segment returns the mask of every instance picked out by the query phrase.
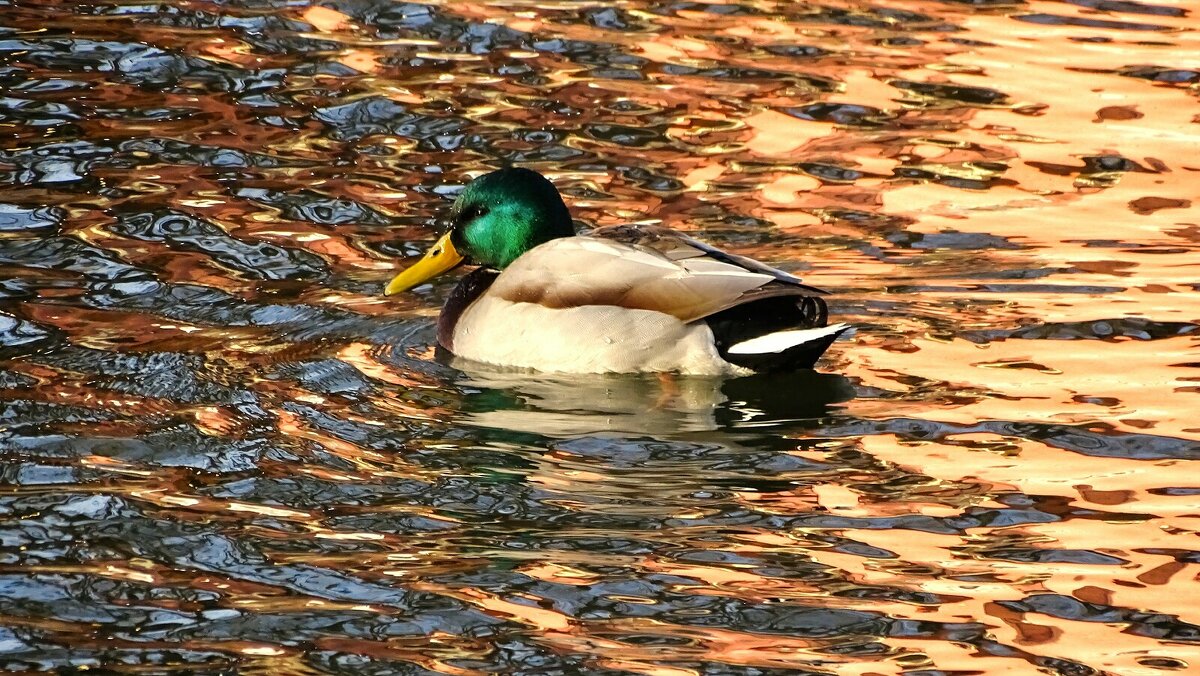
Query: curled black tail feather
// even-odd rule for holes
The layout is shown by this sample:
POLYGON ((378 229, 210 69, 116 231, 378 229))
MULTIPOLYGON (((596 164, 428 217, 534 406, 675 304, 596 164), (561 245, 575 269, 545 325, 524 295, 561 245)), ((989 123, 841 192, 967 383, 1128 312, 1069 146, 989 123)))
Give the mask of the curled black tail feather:
POLYGON ((811 368, 842 332, 838 331, 818 340, 802 343, 777 353, 749 354, 730 354, 729 349, 738 343, 779 331, 819 328, 827 326, 828 314, 826 303, 820 297, 801 295, 785 295, 763 298, 735 306, 714 314, 705 319, 713 333, 717 349, 722 358, 733 364, 761 372, 791 371, 811 368))

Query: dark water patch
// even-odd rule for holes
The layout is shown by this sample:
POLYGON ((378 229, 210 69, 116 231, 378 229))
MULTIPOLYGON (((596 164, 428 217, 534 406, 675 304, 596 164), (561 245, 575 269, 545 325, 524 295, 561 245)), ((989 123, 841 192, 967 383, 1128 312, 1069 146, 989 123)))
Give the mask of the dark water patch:
POLYGON ((819 92, 836 92, 839 88, 839 82, 831 78, 808 74, 778 72, 756 69, 730 67, 716 68, 705 68, 686 66, 675 64, 666 64, 661 67, 661 72, 670 75, 678 75, 702 77, 708 79, 746 81, 760 80, 778 82, 790 82, 802 87, 809 88, 819 92))
POLYGON ((935 233, 921 233, 901 232, 887 235, 885 239, 902 248, 921 249, 981 250, 990 249, 1017 249, 1022 248, 1006 238, 980 233, 944 232, 935 233))
POLYGON ((116 79, 146 89, 183 89, 195 87, 237 94, 244 105, 256 105, 264 102, 274 106, 280 103, 269 98, 257 98, 281 87, 286 73, 283 69, 244 70, 230 64, 222 64, 137 42, 106 41, 83 38, 48 37, 26 40, 0 40, 0 55, 12 62, 68 73, 93 73, 111 76, 116 79))
POLYGON ((1154 494, 1176 496, 1187 496, 1200 495, 1200 487, 1195 488, 1183 487, 1165 487, 1161 488, 1148 489, 1150 493, 1154 494))
POLYGON ((28 125, 32 127, 46 127, 64 124, 79 120, 81 116, 73 111, 71 107, 63 103, 51 102, 41 102, 4 96, 0 98, 0 123, 28 125))
POLYGON ((310 391, 322 394, 344 396, 356 399, 371 396, 374 384, 353 366, 335 359, 328 360, 281 364, 267 377, 294 380, 310 391))
POLYGON ((980 428, 1002 435, 1014 436, 1043 442, 1050 446, 1099 457, 1121 457, 1146 460, 1175 458, 1180 459, 1192 459, 1200 456, 1200 442, 1160 435, 1119 433, 1101 429, 1090 429, 1081 425, 1060 425, 1040 423, 1017 423, 992 421, 980 424, 980 428))
MULTIPOLYGON (((328 522, 330 527, 356 532, 368 531, 396 535, 402 537, 431 537, 439 539, 451 532, 462 532, 464 528, 458 515, 449 515, 442 517, 427 516, 415 510, 410 512, 400 511, 393 508, 376 513, 366 512, 355 514, 329 517, 328 522)), ((304 543, 297 543, 295 547, 298 551, 311 551, 311 546, 304 543)), ((409 499, 401 497, 403 501, 407 504, 409 499)))
POLYGON ((150 635, 192 624, 198 619, 197 614, 150 607, 123 607, 112 604, 104 604, 106 588, 121 584, 79 575, 10 575, 0 575, 0 606, 6 614, 18 617, 38 616, 47 612, 46 604, 56 604, 60 606, 57 611, 63 620, 121 629, 146 628, 150 635))
POLYGON ((0 358, 9 359, 20 356, 28 355, 52 348, 60 343, 62 339, 60 332, 55 329, 43 326, 0 312, 0 358))
MULTIPOLYGON (((1093 295, 1118 293, 1124 291, 1124 287, 1090 285, 1044 284, 983 284, 979 285, 972 285, 970 288, 991 293, 1004 294, 1018 293, 1037 294, 1084 294, 1093 295)), ((1130 337, 1137 337, 1134 333, 1130 337)), ((1097 333, 1102 332, 1102 327, 1097 333)))
POLYGON ((940 599, 932 594, 920 592, 908 592, 903 590, 888 588, 857 587, 838 591, 831 595, 837 598, 856 599, 869 599, 907 603, 917 605, 935 606, 940 604, 940 599))
POLYGON ((949 187, 973 190, 983 190, 1002 185, 1015 185, 1015 182, 1000 177, 1009 168, 1002 163, 984 162, 973 162, 956 166, 931 168, 919 165, 899 166, 893 170, 893 176, 900 179, 911 179, 935 182, 949 187))
MULTIPOLYGON (((1013 526, 1055 522, 1060 519, 1056 516, 1032 509, 970 509, 957 517, 936 518, 920 515, 868 518, 831 515, 814 515, 794 518, 786 521, 790 526, 802 528, 884 530, 896 529, 937 534, 961 533, 973 528, 1013 526)), ((777 526, 768 520, 769 525, 777 526)))
MULTIPOLYGON (((13 654, 0 657, 0 668, 11 671, 47 671, 56 670, 68 673, 84 669, 127 669, 148 668, 173 669, 179 667, 196 669, 201 672, 220 671, 235 668, 237 658, 221 652, 178 648, 166 649, 131 648, 65 647, 69 639, 50 634, 39 634, 32 632, 26 635, 29 640, 37 643, 37 648, 30 647, 23 651, 20 647, 14 648, 13 654)), ((5 629, 0 628, 0 637, 4 636, 5 629)))
POLYGON ((44 464, 24 459, 20 462, 10 462, 0 465, 0 485, 17 486, 42 486, 57 485, 68 486, 82 484, 94 481, 100 476, 99 472, 61 465, 44 464))
POLYGON ((315 166, 315 161, 290 158, 238 149, 190 143, 167 138, 145 137, 121 142, 119 146, 121 152, 140 164, 147 163, 143 156, 153 162, 168 164, 197 165, 223 169, 248 168, 305 167, 315 166))
POLYGON ((1119 338, 1128 338, 1138 340, 1156 340, 1192 334, 1200 325, 1187 322, 1158 321, 1137 317, 1126 317, 1078 322, 1049 322, 1034 324, 1016 329, 999 329, 970 331, 959 334, 965 339, 980 343, 1006 339, 1057 340, 1075 340, 1090 339, 1111 340, 1119 338))
POLYGON ((322 258, 308 251, 261 242, 247 242, 233 237, 217 225, 187 214, 167 209, 161 209, 150 212, 124 213, 118 214, 118 222, 109 229, 116 234, 141 240, 163 242, 175 248, 203 253, 222 265, 252 278, 277 281, 320 278, 328 275, 328 268, 322 258))
MULTIPOLYGON (((320 672, 342 676, 438 676, 446 672, 431 670, 413 663, 396 658, 387 658, 337 650, 314 649, 305 654, 304 661, 320 672)), ((454 662, 465 668, 479 668, 488 673, 498 673, 503 671, 498 662, 487 662, 482 659, 462 658, 454 662)), ((504 662, 504 666, 512 669, 519 668, 524 664, 520 659, 513 663, 504 662)), ((545 665, 540 659, 532 663, 535 669, 545 665)), ((542 651, 532 645, 527 651, 534 654, 542 651)), ((498 654, 492 653, 493 659, 498 659, 498 654)), ((555 659, 551 657, 543 659, 555 659)))
POLYGON ((115 148, 82 140, 75 140, 40 144, 20 149, 0 150, 0 162, 13 165, 13 169, 0 169, 0 182, 12 185, 36 186, 49 188, 70 187, 89 187, 91 169, 99 167, 127 168, 131 164, 115 157, 115 148))
MULTIPOLYGON (((1134 172, 1145 173, 1155 173, 1154 170, 1148 169, 1128 158, 1114 154, 1104 154, 1106 155, 1085 156, 1081 158, 1084 163, 1084 168, 1078 173, 1085 174, 1116 173, 1134 172)), ((1034 166, 1048 173, 1054 173, 1055 168, 1065 168, 1067 172, 1059 175, 1067 175, 1072 172, 1072 168, 1066 168, 1059 165, 1051 165, 1047 163, 1028 162, 1029 166, 1034 166)))
POLYGON ((560 650, 541 645, 536 640, 517 636, 505 636, 504 641, 499 641, 496 649, 484 655, 453 657, 445 661, 453 668, 477 669, 485 673, 542 673, 566 676, 575 673, 586 673, 601 676, 622 676, 627 670, 605 668, 596 664, 595 658, 586 654, 563 654, 560 650))
MULTIPOLYGON (((1032 268, 994 269, 964 273, 960 276, 967 279, 1037 280, 1069 272, 1070 268, 1046 267, 1034 267, 1032 268)), ((1096 293, 1110 293, 1124 290, 1124 287, 1086 287, 1099 289, 1096 293)), ((1071 288, 1077 288, 1076 285, 1062 284, 1064 285, 1052 285, 1055 291, 1069 292, 1071 288)))
POLYGON ((200 117, 202 112, 184 107, 130 108, 111 107, 113 108, 94 108, 91 112, 91 117, 111 120, 156 122, 165 121, 180 121, 200 117))
POLYGON ((564 145, 541 145, 527 150, 518 150, 508 153, 507 159, 514 163, 549 163, 565 162, 590 157, 590 153, 564 145))
POLYGON ((1194 70, 1173 68, 1151 65, 1127 66, 1119 70, 1119 74, 1128 77, 1173 84, 1192 84, 1200 81, 1200 71, 1194 70))
MULTIPOLYGON (((1006 294, 1027 292, 1038 293, 1046 292, 1061 293, 1082 293, 1086 294, 1101 293, 1112 293, 1124 290, 1118 287, 1085 287, 1081 289, 1075 286, 999 284, 978 285, 974 284, 954 285, 921 284, 923 285, 890 285, 884 288, 889 293, 907 294, 934 293, 963 293, 975 291, 982 291, 999 294, 1006 294)), ((978 302, 975 304, 980 305, 985 303, 978 302)), ((999 301, 992 301, 993 305, 999 301)))
POLYGON ((34 297, 34 285, 27 280, 23 279, 4 279, 0 281, 0 300, 26 300, 34 297))
POLYGON ((584 586, 560 585, 516 579, 503 581, 504 588, 521 589, 532 595, 546 600, 553 609, 586 620, 601 620, 619 617, 645 618, 686 626, 751 626, 756 634, 797 636, 815 638, 832 636, 861 637, 882 636, 925 637, 941 632, 952 634, 959 640, 968 640, 982 633, 982 625, 971 623, 947 623, 896 621, 871 612, 805 606, 786 603, 752 603, 728 597, 673 593, 665 582, 652 575, 639 580, 605 582, 584 586))
POLYGON ((663 134, 663 129, 645 128, 638 128, 621 125, 606 125, 594 125, 585 130, 585 134, 596 139, 624 146, 639 147, 645 147, 662 144, 667 140, 663 134))
POLYGON ((409 112, 404 105, 382 97, 369 97, 347 103, 320 108, 314 111, 313 117, 332 128, 334 138, 345 140, 357 140, 374 134, 388 134, 421 140, 427 144, 426 149, 439 150, 438 140, 458 136, 466 121, 447 117, 432 117, 409 112))
POLYGON ((608 581, 585 585, 564 585, 535 580, 520 574, 491 571, 485 574, 461 576, 458 582, 477 588, 496 591, 517 590, 543 600, 547 606, 565 614, 586 620, 599 621, 621 618, 645 618, 677 625, 697 627, 725 625, 732 622, 740 626, 754 627, 754 634, 777 635, 782 634, 812 638, 836 636, 859 637, 893 636, 924 637, 936 632, 951 634, 959 640, 970 640, 980 634, 982 626, 972 623, 947 623, 895 621, 871 612, 815 607, 784 602, 756 603, 728 597, 678 593, 672 589, 681 579, 668 575, 648 575, 636 580, 608 581))
POLYGON ((1173 657, 1145 657, 1137 659, 1137 663, 1141 665, 1153 668, 1160 669, 1179 670, 1187 668, 1188 664, 1184 661, 1173 657))
POLYGON ((1004 560, 1029 563, 1066 563, 1084 565, 1120 565, 1129 564, 1128 560, 1089 550, 1049 549, 1022 547, 1010 547, 990 548, 973 551, 975 555, 1004 560))
MULTIPOLYGON (((557 494, 531 487, 518 485, 500 474, 480 478, 454 477, 439 480, 434 489, 426 494, 421 502, 437 509, 440 513, 460 521, 476 524, 494 524, 501 521, 514 525, 517 529, 534 527, 540 523, 577 524, 586 527, 587 518, 580 520, 578 514, 556 503, 557 494)), ((617 516, 609 520, 613 523, 621 523, 628 526, 639 520, 632 518, 624 518, 617 516)))
POLYGON ((64 270, 83 275, 89 279, 113 281, 123 279, 135 279, 149 275, 145 271, 126 263, 113 253, 71 237, 50 237, 41 239, 0 239, 0 262, 26 268, 48 270, 64 270))
POLYGON ((0 452, 44 459, 67 459, 100 456, 149 467, 182 467, 214 473, 235 473, 255 470, 259 462, 271 447, 264 440, 224 440, 208 436, 187 425, 178 425, 137 437, 107 437, 98 435, 32 434, 0 433, 0 452))
POLYGON ((481 55, 503 49, 527 49, 531 47, 529 36, 500 24, 467 20, 439 7, 414 3, 397 3, 384 0, 338 0, 328 5, 349 15, 374 30, 381 38, 418 37, 436 41, 446 51, 481 55))
POLYGON ((1118 240, 1104 239, 1089 239, 1085 240, 1066 240, 1071 243, 1077 243, 1088 248, 1105 248, 1120 249, 1124 251, 1137 252, 1148 249, 1153 253, 1161 248, 1151 244, 1132 244, 1118 240))
POLYGON ((857 170, 830 164, 809 162, 796 165, 805 173, 824 181, 835 183, 851 183, 863 177, 864 173, 857 170))
POLYGON ((896 28, 908 30, 952 31, 957 30, 956 26, 935 21, 931 16, 910 11, 888 8, 870 7, 854 10, 822 6, 812 6, 791 16, 796 19, 807 22, 871 28, 896 28))
POLYGON ((616 168, 622 179, 639 188, 649 191, 674 193, 683 189, 684 185, 677 179, 637 166, 628 167, 622 166, 616 168))
POLYGON ((1195 563, 1200 562, 1200 551, 1156 548, 1145 548, 1133 550, 1137 552, 1169 557, 1174 561, 1180 563, 1195 563))
MULTIPOLYGON (((360 579, 353 574, 305 564, 275 565, 251 542, 215 533, 211 526, 192 524, 169 524, 135 521, 128 523, 115 522, 108 524, 107 538, 118 538, 140 556, 146 556, 188 569, 218 573, 232 578, 278 587, 297 594, 323 599, 384 606, 413 611, 413 615, 397 627, 397 634, 424 635, 438 629, 449 633, 487 635, 490 627, 502 623, 451 599, 360 579), (163 531, 162 538, 144 539, 147 532, 163 531), (433 603, 435 610, 422 613, 420 606, 433 603)), ((297 617, 303 622, 304 614, 297 617)))
POLYGON ((999 604, 1011 610, 1024 613, 1037 613, 1059 618, 1087 622, 1119 623, 1126 625, 1125 631, 1137 635, 1189 643, 1200 642, 1200 626, 1185 622, 1172 615, 1149 613, 1095 603, 1084 602, 1071 597, 1057 594, 1036 594, 1019 601, 1000 601, 999 604))
POLYGON ((925 98, 955 103, 962 103, 989 106, 1006 104, 1009 100, 1008 95, 990 88, 962 85, 909 81, 911 80, 889 80, 890 85, 904 91, 911 92, 925 98))
POLYGON ((1066 26, 1075 26, 1100 29, 1119 30, 1154 31, 1166 31, 1171 30, 1170 26, 1155 24, 1122 21, 1058 15, 1043 13, 1033 13, 1012 16, 1015 20, 1036 24, 1066 26))
POLYGON ((886 47, 916 47, 926 44, 924 40, 908 37, 898 36, 878 39, 875 44, 886 47))
POLYGON ((0 42, 0 53, 10 52, 17 61, 42 68, 75 72, 111 73, 131 83, 146 86, 174 86, 191 72, 207 72, 207 63, 199 59, 184 56, 144 44, 79 38, 53 37, 29 40, 0 42))
POLYGON ((346 198, 335 198, 308 191, 292 191, 286 192, 257 188, 240 188, 235 194, 239 197, 262 203, 279 209, 285 218, 329 225, 353 224, 358 225, 387 226, 395 224, 395 219, 388 216, 378 209, 346 198))
MULTIPOLYGON (((994 43, 986 41, 969 38, 957 37, 947 37, 942 39, 947 43, 978 47, 992 47, 996 46, 994 43)), ((966 2, 969 0, 939 0, 945 2, 954 2, 959 1, 966 2)), ((1023 2, 1023 0, 1013 0, 1014 3, 1023 2)), ((1006 0, 998 0, 998 2, 1003 2, 1006 0)))
MULTIPOLYGON (((75 563, 118 556, 114 550, 87 537, 79 537, 81 532, 98 521, 142 518, 143 514, 132 502, 119 496, 101 493, 91 494, 60 493, 55 494, 41 493, 6 495, 0 499, 0 511, 7 519, 0 529, 7 546, 14 548, 5 552, 6 564, 13 564, 18 557, 46 560, 60 556, 75 563)), ((95 475, 95 470, 86 470, 89 475, 95 475)))
POLYGON ((5 430, 26 432, 49 427, 55 424, 68 425, 76 425, 80 423, 93 423, 127 417, 113 412, 74 405, 23 399, 10 399, 0 403, 0 422, 5 430))
POLYGON ((907 440, 928 441, 941 441, 958 434, 988 433, 1040 442, 1052 447, 1097 457, 1119 457, 1142 460, 1193 459, 1200 457, 1200 442, 1160 435, 1119 432, 1100 426, 1054 424, 1037 422, 983 421, 973 425, 960 425, 910 418, 895 418, 875 421, 837 421, 816 427, 813 433, 838 438, 879 434, 892 434, 907 440))
POLYGON ((342 310, 297 303, 288 304, 251 302, 220 289, 194 284, 170 284, 151 279, 135 278, 92 283, 80 301, 89 307, 154 313, 164 317, 205 325, 233 327, 271 327, 282 340, 294 341, 357 338, 380 344, 396 344, 417 329, 409 320, 369 317, 342 310))
MULTIPOLYGON (((41 79, 34 77, 30 69, 13 66, 5 62, 0 64, 0 85, 11 91, 19 91, 26 88, 36 88, 49 85, 49 91, 58 91, 71 89, 73 81, 67 80, 60 81, 47 79, 41 79)), ((0 35, 4 34, 0 30, 0 35)))
POLYGON ((10 370, 4 369, 0 369, 0 389, 8 390, 21 389, 25 389, 30 387, 37 383, 37 380, 27 375, 10 370))
POLYGON ((811 45, 795 44, 774 44, 763 47, 763 50, 773 55, 803 58, 816 58, 828 55, 834 53, 829 50, 811 45))
POLYGON ((203 355, 162 352, 138 353, 121 353, 72 346, 49 354, 38 356, 38 361, 64 371, 88 375, 90 384, 118 392, 153 398, 163 398, 183 403, 211 403, 233 405, 252 405, 257 398, 247 390, 230 386, 221 381, 232 380, 228 371, 207 361, 203 355))
POLYGON ((870 126, 881 124, 892 118, 892 114, 873 107, 853 104, 827 103, 814 103, 799 107, 784 110, 789 114, 800 119, 825 122, 847 125, 870 126))
MULTIPOLYGON (((324 481, 311 477, 298 476, 291 478, 250 478, 229 482, 204 490, 204 494, 217 498, 248 500, 258 504, 271 504, 303 509, 321 509, 330 507, 388 505, 406 499, 420 496, 434 488, 427 483, 415 480, 394 480, 367 482, 346 482, 324 481)), ((397 513, 394 518, 398 519, 404 515, 397 513)))
POLYGON ((709 13, 715 16, 763 16, 765 11, 750 4, 734 3, 712 3, 683 1, 679 2, 653 2, 651 11, 661 14, 676 14, 686 11, 709 13))
POLYGON ((602 460, 611 468, 631 468, 657 466, 666 467, 686 463, 698 469, 732 469, 730 465, 771 475, 781 475, 799 472, 828 472, 832 466, 786 454, 755 454, 748 458, 744 457, 745 451, 716 444, 692 443, 681 441, 674 442, 644 438, 620 438, 583 436, 553 445, 554 450, 582 457, 602 460))
POLYGON ((378 451, 402 452, 408 449, 406 442, 385 429, 359 421, 348 420, 297 402, 288 402, 283 405, 284 410, 299 417, 309 425, 327 434, 335 439, 378 451))
POLYGON ((877 212, 846 208, 814 209, 815 214, 825 222, 841 222, 856 226, 883 230, 901 227, 909 222, 909 217, 884 214, 877 212))
POLYGON ((94 89, 95 83, 58 77, 52 78, 29 78, 29 71, 23 69, 6 67, 0 67, 0 82, 12 92, 21 93, 26 96, 72 91, 81 92, 85 90, 94 89))
MULTIPOLYGON (((149 604, 122 604, 120 597, 128 583, 85 575, 0 575, 0 588, 4 588, 4 610, 17 617, 39 616, 49 610, 43 604, 58 603, 64 620, 91 624, 115 639, 196 641, 206 639, 225 639, 236 636, 277 644, 294 645, 320 637, 335 629, 347 636, 365 638, 376 636, 420 636, 432 633, 439 624, 449 633, 460 634, 488 634, 489 619, 457 606, 457 602, 447 599, 435 605, 432 595, 412 594, 410 604, 415 607, 405 617, 348 610, 320 610, 303 614, 240 611, 216 607, 188 610, 158 608, 149 604)), ((361 596, 372 587, 362 582, 358 590, 348 578, 303 578, 304 567, 294 567, 295 577, 270 576, 298 591, 316 592, 316 596, 361 596)), ((251 555, 236 556, 227 551, 215 551, 218 543, 206 542, 197 554, 228 555, 219 565, 249 569, 262 564, 251 555)), ((405 600, 390 593, 385 600, 398 604, 405 600)), ((176 542, 163 543, 173 550, 176 542)), ((172 538, 177 542, 187 536, 172 538)))
POLYGON ((225 640, 236 637, 291 646, 301 646, 334 633, 350 639, 366 639, 415 637, 433 633, 436 622, 444 622, 448 631, 460 626, 466 634, 472 629, 487 633, 486 628, 460 621, 455 623, 456 609, 418 608, 409 616, 388 615, 361 610, 321 610, 301 614, 289 612, 272 612, 268 611, 227 613, 211 622, 195 623, 171 632, 171 637, 186 640, 225 640))
POLYGON ((177 29, 216 30, 230 31, 243 41, 264 52, 285 54, 338 49, 339 43, 296 34, 303 32, 311 32, 314 28, 307 23, 281 15, 267 13, 243 15, 207 12, 199 9, 159 5, 111 5, 105 6, 81 7, 79 11, 100 16, 129 16, 135 25, 168 27, 177 29))
POLYGON ((1162 16, 1182 17, 1188 15, 1188 10, 1183 8, 1134 2, 1129 0, 1064 0, 1068 3, 1101 11, 1121 13, 1144 14, 1162 16))
POLYGON ((636 14, 621 8, 604 7, 606 8, 586 8, 580 12, 580 18, 588 24, 606 30, 614 30, 626 32, 640 32, 648 30, 652 27, 638 18, 636 14))

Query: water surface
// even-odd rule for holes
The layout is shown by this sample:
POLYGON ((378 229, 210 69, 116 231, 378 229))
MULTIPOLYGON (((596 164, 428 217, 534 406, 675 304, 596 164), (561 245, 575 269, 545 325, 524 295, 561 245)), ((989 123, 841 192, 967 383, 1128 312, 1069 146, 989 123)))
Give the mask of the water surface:
POLYGON ((1180 0, 959 1, 402 3, 387 0, 190 0, 167 3, 0 0, 0 670, 129 673, 556 674, 753 675, 780 674, 1154 674, 1200 670, 1200 422, 1200 211, 1200 42, 1195 4, 1180 0), (453 279, 385 300, 382 285, 437 235, 437 221, 466 180, 507 163, 540 169, 560 185, 582 226, 656 221, 793 271, 830 292, 832 314, 859 327, 808 375, 727 380, 513 375, 434 359, 432 320, 453 279))

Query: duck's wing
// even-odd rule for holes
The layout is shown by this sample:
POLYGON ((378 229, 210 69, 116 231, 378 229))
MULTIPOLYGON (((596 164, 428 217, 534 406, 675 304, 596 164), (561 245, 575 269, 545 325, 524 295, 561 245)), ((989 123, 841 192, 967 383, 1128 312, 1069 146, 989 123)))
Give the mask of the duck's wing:
POLYGON ((754 299, 780 295, 808 295, 820 291, 803 285, 798 278, 752 260, 723 252, 667 228, 620 226, 597 230, 586 236, 555 239, 529 251, 504 270, 488 292, 511 302, 537 303, 550 308, 563 308, 601 305, 657 311, 689 323, 754 299))
POLYGON ((778 282, 804 289, 812 293, 823 294, 828 292, 805 284, 796 276, 753 259, 723 251, 706 243, 665 227, 653 226, 621 225, 602 228, 593 232, 592 236, 598 237, 656 251, 672 260, 681 260, 703 256, 750 271, 771 276, 778 282))

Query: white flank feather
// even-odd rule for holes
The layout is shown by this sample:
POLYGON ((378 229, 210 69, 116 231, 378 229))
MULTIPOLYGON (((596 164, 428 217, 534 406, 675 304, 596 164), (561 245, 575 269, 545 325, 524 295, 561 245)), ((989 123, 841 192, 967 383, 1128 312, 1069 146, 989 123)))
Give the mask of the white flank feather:
POLYGON ((728 354, 776 354, 805 343, 826 339, 850 328, 848 324, 841 323, 825 327, 809 329, 797 329, 778 331, 734 344, 728 350, 728 354))

